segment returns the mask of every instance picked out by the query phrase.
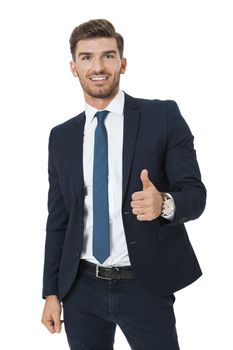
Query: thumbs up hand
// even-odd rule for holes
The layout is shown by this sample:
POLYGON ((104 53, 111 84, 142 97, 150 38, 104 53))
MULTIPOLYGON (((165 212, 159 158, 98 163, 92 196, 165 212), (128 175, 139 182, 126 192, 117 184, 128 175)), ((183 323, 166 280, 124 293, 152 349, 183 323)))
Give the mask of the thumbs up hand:
POLYGON ((160 216, 161 214, 163 199, 162 195, 153 184, 148 177, 148 172, 146 168, 141 171, 140 177, 143 187, 142 191, 134 192, 132 195, 131 207, 133 208, 132 211, 137 217, 138 221, 150 221, 160 216))

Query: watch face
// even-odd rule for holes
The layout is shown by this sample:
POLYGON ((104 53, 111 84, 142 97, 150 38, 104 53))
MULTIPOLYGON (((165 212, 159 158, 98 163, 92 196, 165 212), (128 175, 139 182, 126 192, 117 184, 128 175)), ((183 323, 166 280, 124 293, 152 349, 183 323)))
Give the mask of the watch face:
POLYGON ((165 198, 163 206, 162 215, 167 216, 173 213, 174 209, 174 207, 173 200, 169 198, 170 199, 165 198))

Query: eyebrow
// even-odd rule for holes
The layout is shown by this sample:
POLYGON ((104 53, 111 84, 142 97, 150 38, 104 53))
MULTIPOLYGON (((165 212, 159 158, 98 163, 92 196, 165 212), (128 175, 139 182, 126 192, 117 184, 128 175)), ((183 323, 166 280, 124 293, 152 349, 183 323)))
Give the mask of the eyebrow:
MULTIPOLYGON (((106 50, 108 51, 103 51, 102 54, 111 54, 112 53, 117 54, 117 51, 115 50, 106 50)), ((80 52, 78 55, 78 57, 85 55, 91 55, 94 53, 92 52, 80 52)))

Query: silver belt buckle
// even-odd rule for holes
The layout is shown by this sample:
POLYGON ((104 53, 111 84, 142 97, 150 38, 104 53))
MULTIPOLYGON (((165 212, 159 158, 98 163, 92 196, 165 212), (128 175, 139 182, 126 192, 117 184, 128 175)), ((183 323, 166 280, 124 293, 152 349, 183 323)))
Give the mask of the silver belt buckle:
POLYGON ((101 279, 110 280, 111 280, 111 278, 103 277, 99 276, 99 265, 96 265, 96 277, 101 279))

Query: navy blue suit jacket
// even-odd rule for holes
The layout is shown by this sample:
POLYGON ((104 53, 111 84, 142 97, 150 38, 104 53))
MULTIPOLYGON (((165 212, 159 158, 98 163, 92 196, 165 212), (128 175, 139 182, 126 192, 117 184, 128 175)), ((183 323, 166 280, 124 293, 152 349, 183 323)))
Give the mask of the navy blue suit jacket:
MULTIPOLYGON (((205 207, 206 191, 202 181, 193 144, 193 137, 187 124, 181 115, 177 105, 174 101, 168 101, 137 99, 126 94, 124 110, 122 207, 122 215, 129 256, 133 270, 138 278, 147 290, 158 295, 169 295, 193 282, 201 276, 201 270, 189 240, 184 223, 197 218, 201 215, 205 207), (169 192, 174 198, 176 209, 174 221, 170 223, 160 217, 151 221, 138 221, 130 205, 131 197, 134 192, 142 190, 140 175, 143 168, 148 169, 150 179, 160 192, 169 192)), ((48 209, 49 213, 46 228, 45 256, 43 282, 43 296, 54 294, 61 300, 66 296, 72 285, 76 276, 79 265, 82 248, 84 227, 84 203, 85 191, 83 175, 83 134, 85 122, 85 112, 55 127, 51 131, 49 141, 49 161, 48 165, 49 177, 48 209)))

